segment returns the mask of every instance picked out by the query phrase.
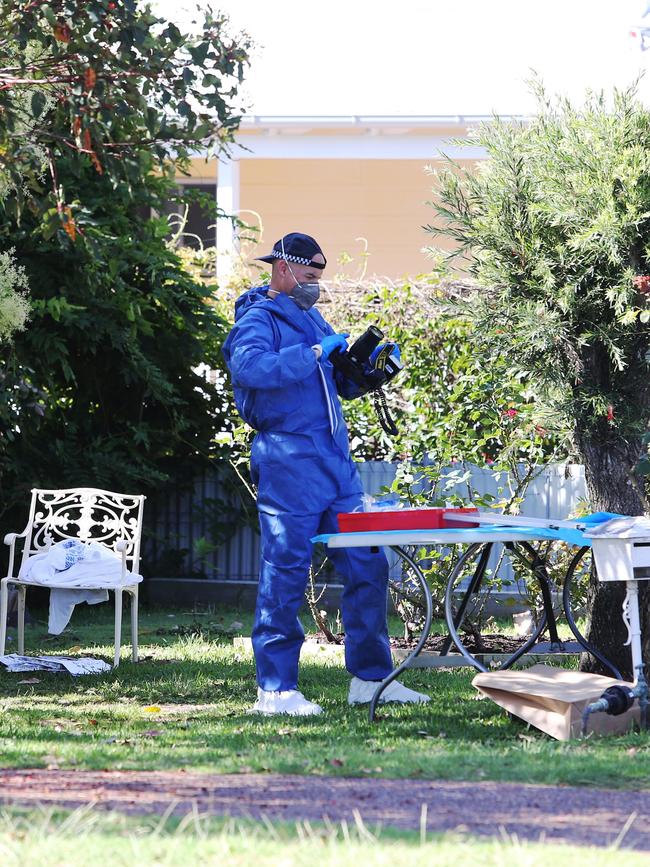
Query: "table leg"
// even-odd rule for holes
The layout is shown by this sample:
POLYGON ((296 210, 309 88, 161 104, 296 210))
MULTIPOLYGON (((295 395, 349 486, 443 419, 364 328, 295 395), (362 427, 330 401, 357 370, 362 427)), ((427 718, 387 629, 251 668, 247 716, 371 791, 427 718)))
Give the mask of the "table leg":
MULTIPOLYGON (((482 552, 475 572, 462 599, 454 618, 454 626, 457 628, 462 624, 467 606, 472 594, 478 591, 483 580, 493 546, 492 543, 487 543, 484 547, 482 552)), ((442 645, 440 652, 441 656, 447 655, 453 642, 451 633, 442 645)))
POLYGON ((419 641, 411 653, 380 683, 375 692, 370 703, 369 716, 369 721, 374 722, 376 707, 384 690, 408 667, 413 659, 419 654, 429 635, 432 621, 433 607, 430 589, 426 580, 419 567, 411 556, 399 546, 391 546, 391 549, 411 567, 420 585, 425 601, 425 621, 419 641))
MULTIPOLYGON (((465 567, 466 561, 475 556, 484 543, 478 543, 468 547, 454 568, 450 576, 445 597, 445 616, 450 636, 459 651, 471 666, 485 673, 489 669, 466 649, 458 632, 464 618, 454 614, 453 605, 454 583, 465 567)), ((546 627, 547 621, 546 605, 545 610, 534 632, 525 644, 499 666, 499 670, 508 668, 532 647, 546 627)), ((523 561, 531 569, 534 565, 516 551, 513 546, 507 543, 506 547, 523 561)), ((544 576, 537 571, 532 570, 542 586, 544 576)), ((479 589, 473 575, 470 589, 479 589)), ((467 594, 463 601, 463 613, 466 606, 467 594)), ((548 597, 550 602, 550 593, 548 597)), ((488 543, 491 547, 492 543, 488 543)))
POLYGON ((641 643, 641 632, 638 599, 638 584, 636 580, 629 580, 625 582, 626 584, 626 595, 623 604, 623 619, 628 630, 628 640, 624 643, 630 646, 632 659, 632 671, 636 682, 638 670, 643 668, 643 663, 641 643))
POLYGON ((454 616, 453 605, 453 596, 454 582, 464 567, 467 560, 474 556, 481 547, 481 543, 477 543, 469 546, 467 550, 461 557, 452 572, 448 581, 445 597, 445 617, 449 633, 454 643, 459 651, 472 667, 476 668, 485 673, 488 669, 466 650, 458 633, 458 629, 462 624, 462 617, 458 618, 454 616))
POLYGON ((567 571, 564 581, 563 590, 563 608, 567 622, 574 636, 583 649, 594 657, 603 665, 610 670, 615 678, 619 680, 624 680, 620 671, 599 651, 592 645, 587 640, 581 633, 578 628, 572 613, 571 606, 571 583, 577 567, 584 556, 591 549, 585 546, 578 551, 572 560, 567 571))

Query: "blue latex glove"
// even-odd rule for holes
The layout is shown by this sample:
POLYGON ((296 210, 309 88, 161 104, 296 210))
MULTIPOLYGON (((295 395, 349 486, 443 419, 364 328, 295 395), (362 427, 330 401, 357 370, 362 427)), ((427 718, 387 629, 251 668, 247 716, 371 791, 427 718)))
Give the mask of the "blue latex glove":
POLYGON ((350 335, 347 333, 338 333, 324 337, 320 344, 322 351, 322 358, 327 360, 333 351, 339 349, 344 352, 347 348, 347 339, 350 335))
POLYGON ((371 365, 374 365, 376 359, 380 352, 387 346, 391 346, 392 348, 390 354, 391 356, 395 356, 397 360, 401 360, 401 355, 400 350, 397 344, 391 342, 389 343, 379 344, 372 352, 369 360, 371 365))

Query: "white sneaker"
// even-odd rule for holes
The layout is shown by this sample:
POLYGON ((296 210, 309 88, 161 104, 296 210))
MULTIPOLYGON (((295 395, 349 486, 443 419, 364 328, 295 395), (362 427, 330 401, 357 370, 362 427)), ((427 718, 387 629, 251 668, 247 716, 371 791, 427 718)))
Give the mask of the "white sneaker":
MULTIPOLYGON (((396 680, 391 682, 379 698, 380 703, 392 702, 403 703, 426 703, 430 701, 430 696, 411 690, 396 680)), ((381 681, 366 681, 353 676, 350 686, 348 697, 348 705, 371 703, 370 702, 381 681)))
POLYGON ((322 707, 315 703, 307 700, 299 690, 275 691, 268 691, 258 688, 258 698, 250 712, 268 715, 283 714, 294 716, 306 716, 322 714, 322 707))

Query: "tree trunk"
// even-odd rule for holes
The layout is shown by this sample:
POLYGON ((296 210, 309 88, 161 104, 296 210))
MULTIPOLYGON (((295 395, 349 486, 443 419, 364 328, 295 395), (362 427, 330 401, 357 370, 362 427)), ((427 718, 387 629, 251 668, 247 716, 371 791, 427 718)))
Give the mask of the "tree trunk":
MULTIPOLYGON (((634 516, 643 514, 646 504, 641 488, 632 480, 631 471, 644 450, 639 441, 598 441, 586 439, 578 435, 578 446, 584 464, 587 487, 591 504, 595 511, 605 511, 634 516)), ((626 590, 624 582, 599 583, 592 574, 587 606, 587 639, 616 666, 625 678, 633 679, 630 647, 625 645, 628 635, 622 616, 622 605, 626 590)), ((645 659, 650 649, 650 588, 647 582, 641 582, 639 595, 641 626, 645 659)), ((596 659, 585 654, 581 660, 581 670, 610 674, 596 659)))

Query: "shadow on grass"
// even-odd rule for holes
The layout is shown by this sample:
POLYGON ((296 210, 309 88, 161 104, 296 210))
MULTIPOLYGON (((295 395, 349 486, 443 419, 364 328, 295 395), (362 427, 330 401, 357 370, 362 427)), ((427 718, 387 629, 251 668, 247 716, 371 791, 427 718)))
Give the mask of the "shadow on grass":
MULTIPOLYGON (((48 673, 10 674, 0 670, 0 732, 3 766, 159 770, 182 769, 220 773, 274 772, 342 775, 503 780, 650 787, 646 762, 628 759, 637 752, 646 755, 650 745, 648 733, 582 742, 559 743, 511 718, 491 702, 477 699, 470 670, 412 670, 402 677, 407 684, 432 696, 430 704, 413 706, 381 705, 377 723, 369 723, 367 707, 347 706, 348 675, 340 665, 309 660, 301 664, 301 690, 324 707, 324 715, 309 718, 263 717, 247 713, 256 696, 253 658, 233 648, 230 634, 206 641, 205 630, 192 630, 193 612, 171 619, 164 612, 143 615, 141 635, 142 662, 133 665, 127 655, 118 669, 104 675, 78 678, 48 673), (169 619, 176 620, 183 629, 169 631, 169 619), (37 683, 19 683, 36 677, 37 683)), ((42 641, 43 625, 36 623, 29 629, 27 649, 33 653, 70 652, 112 658, 110 613, 91 614, 75 619, 71 632, 50 643, 42 641)), ((227 629, 231 613, 221 616, 227 629)))

